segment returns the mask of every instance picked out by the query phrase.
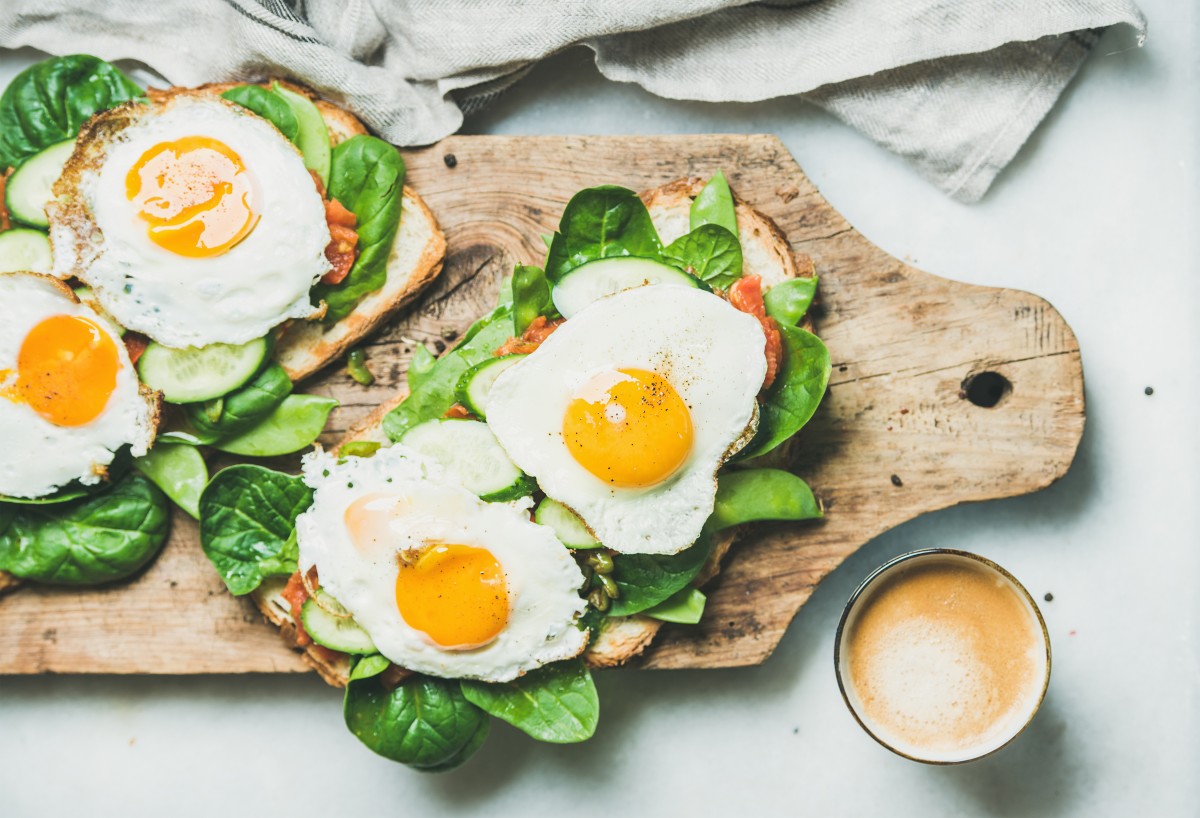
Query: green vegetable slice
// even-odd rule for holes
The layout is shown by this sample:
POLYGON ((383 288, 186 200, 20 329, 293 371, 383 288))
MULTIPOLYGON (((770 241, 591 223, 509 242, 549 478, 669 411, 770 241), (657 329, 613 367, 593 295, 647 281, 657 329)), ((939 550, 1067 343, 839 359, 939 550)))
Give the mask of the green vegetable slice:
POLYGON ((275 81, 270 90, 289 107, 297 124, 297 134, 295 142, 303 155, 305 166, 317 174, 323 184, 328 188, 331 174, 331 145, 327 127, 323 118, 313 102, 303 95, 290 91, 275 81))
POLYGON ((270 350, 270 345, 264 337, 239 345, 216 343, 202 347, 170 348, 154 342, 148 345, 136 365, 141 381, 153 389, 162 392, 164 400, 171 403, 189 403, 206 401, 223 396, 247 383, 260 369, 270 350))
POLYGON ((56 143, 75 139, 82 125, 94 114, 126 101, 141 98, 144 91, 110 63, 89 55, 70 55, 47 59, 20 72, 0 96, 0 168, 16 167, 26 158, 56 143))
POLYGON ((460 682, 465 698, 488 713, 509 723, 540 741, 559 744, 582 742, 594 734, 599 719, 599 700, 592 676, 582 661, 577 659, 550 664, 528 672, 519 678, 507 683, 490 683, 468 680, 460 682))
POLYGON ((332 152, 332 168, 328 184, 328 194, 357 215, 357 257, 346 278, 337 285, 318 283, 313 290, 314 301, 324 300, 329 305, 324 321, 329 324, 335 323, 351 313, 363 297, 383 287, 387 279, 387 266, 401 218, 405 164, 398 150, 382 140, 368 135, 357 135, 339 144, 332 152))
POLYGON ((221 439, 211 444, 217 449, 227 453, 248 456, 266 457, 288 454, 302 450, 313 444, 323 430, 329 415, 340 403, 335 399, 321 396, 291 394, 284 398, 276 408, 254 425, 235 436, 221 439))
POLYGON ((581 191, 572 198, 564 210, 557 233, 553 237, 546 261, 545 273, 552 282, 556 282, 573 269, 595 259, 624 256, 631 256, 661 260, 662 245, 645 206, 634 191, 615 186, 602 186, 581 191))
POLYGON ((445 770, 462 763, 483 743, 488 731, 488 716, 466 698, 457 682, 421 676, 410 677, 389 692, 376 675, 351 680, 346 689, 343 708, 345 722, 350 731, 369 748, 378 754, 418 769, 433 771, 445 770))
POLYGON ((48 228, 49 224, 45 206, 53 200, 52 187, 61 174, 64 166, 73 153, 75 141, 71 139, 51 146, 26 159, 9 178, 5 186, 5 203, 11 215, 20 222, 41 229, 48 228))
POLYGON ((823 517, 823 513, 809 486, 798 476, 779 468, 728 470, 718 476, 718 488, 714 510, 706 525, 713 532, 749 522, 772 520, 779 521, 797 521, 823 517))
POLYGON ((0 233, 0 273, 27 271, 34 272, 50 273, 52 266, 51 246, 48 237, 41 231, 29 228, 15 228, 0 233))
POLYGON ((278 94, 256 85, 242 85, 233 87, 221 94, 223 98, 244 107, 270 122, 278 129, 285 138, 294 143, 298 143, 300 124, 290 104, 278 94))
POLYGON ((22 578, 58 585, 93 585, 123 579, 137 572, 157 554, 166 540, 169 528, 168 500, 155 485, 140 474, 129 474, 107 490, 77 501, 50 505, 0 505, 0 568, 22 578))
POLYGON ((199 500, 208 480, 207 465, 196 447, 183 443, 158 441, 146 455, 134 461, 134 468, 150 479, 173 501, 193 518, 199 518, 199 500))
POLYGON ((243 595, 255 590, 266 576, 293 574, 297 569, 297 548, 295 538, 295 519, 312 503, 312 492, 301 478, 253 465, 241 464, 226 468, 215 475, 201 495, 199 506, 201 546, 232 594, 243 595))
POLYGON ((796 434, 809 420, 816 410, 827 388, 831 367, 828 350, 820 339, 802 329, 781 323, 779 327, 784 353, 779 373, 761 403, 758 431, 748 446, 736 455, 739 460, 745 460, 765 454, 796 434))
POLYGON ((663 602, 642 612, 644 615, 667 622, 682 624, 696 624, 701 620, 706 604, 706 597, 699 589, 688 587, 679 591, 663 602))

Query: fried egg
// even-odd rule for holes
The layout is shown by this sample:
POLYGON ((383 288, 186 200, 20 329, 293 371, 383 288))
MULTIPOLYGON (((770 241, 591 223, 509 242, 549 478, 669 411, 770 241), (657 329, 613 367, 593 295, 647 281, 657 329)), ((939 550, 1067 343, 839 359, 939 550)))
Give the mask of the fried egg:
POLYGON ((77 300, 71 290, 55 278, 32 273, 0 274, 0 452, 0 494, 21 498, 39 498, 73 482, 94 486, 103 479, 118 450, 128 446, 135 457, 146 453, 156 432, 157 402, 140 386, 124 344, 111 323, 77 300))
POLYGON ((203 346, 217 342, 237 344, 261 337, 287 319, 314 316, 309 289, 331 267, 323 252, 330 239, 321 196, 297 149, 266 120, 221 98, 183 95, 159 104, 128 103, 98 116, 83 132, 47 209, 56 275, 75 276, 92 286, 103 308, 121 324, 170 347, 203 346))
POLYGON ((548 496, 571 508, 606 547, 622 553, 673 554, 693 544, 714 507, 717 469, 752 437, 757 425, 757 394, 765 377, 764 335, 758 320, 705 291, 665 283, 628 290, 592 302, 554 331, 535 352, 500 374, 488 397, 487 422, 512 460, 536 481, 548 496))
POLYGON ((576 656, 586 647, 587 633, 574 624, 587 605, 578 593, 584 579, 575 561, 550 529, 530 522, 528 500, 524 506, 484 502, 446 476, 437 465, 398 445, 366 458, 351 457, 342 462, 321 451, 305 456, 304 481, 315 490, 312 505, 295 521, 301 571, 316 566, 320 584, 351 613, 386 658, 407 669, 436 676, 504 682, 546 663, 576 656))

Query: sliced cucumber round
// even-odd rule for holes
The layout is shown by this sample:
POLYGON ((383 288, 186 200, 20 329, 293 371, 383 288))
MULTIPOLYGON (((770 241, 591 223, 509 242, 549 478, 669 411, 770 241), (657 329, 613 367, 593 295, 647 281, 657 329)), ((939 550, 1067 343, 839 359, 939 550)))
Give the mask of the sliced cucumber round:
POLYGON ((450 476, 458 479, 463 486, 486 501, 508 501, 528 495, 536 489, 536 482, 513 463, 486 424, 480 421, 461 419, 432 419, 419 424, 408 430, 398 442, 440 463, 450 476))
POLYGON ((329 649, 351 654, 370 654, 378 651, 368 633, 350 617, 343 607, 330 595, 322 589, 316 589, 316 597, 305 601, 301 607, 300 620, 305 630, 314 642, 329 649))
POLYGON ((486 406, 491 387, 500 374, 524 358, 524 354, 513 354, 500 357, 487 359, 464 372, 457 385, 456 397, 470 412, 480 418, 486 418, 486 406))
POLYGON ((49 146, 23 162, 10 176, 5 187, 5 205, 12 216, 20 222, 34 227, 45 228, 49 225, 45 207, 53 198, 52 187, 59 177, 74 148, 75 140, 68 140, 49 146))
POLYGON ((209 400, 222 396, 245 384, 260 368, 269 353, 269 345, 265 339, 256 339, 242 345, 214 344, 205 347, 169 348, 155 342, 149 344, 136 365, 143 384, 163 393, 164 400, 171 403, 190 403, 209 400))
POLYGON ((16 228, 0 233, 0 273, 21 271, 51 273, 51 244, 46 235, 38 230, 26 228, 16 228))
POLYGON ((577 550, 598 548, 602 545, 588 530, 580 518, 568 508, 559 502, 547 497, 537 507, 534 514, 534 522, 551 528, 562 543, 569 548, 577 550))
POLYGON ((617 257, 594 260, 570 271, 554 285, 551 295, 555 307, 564 318, 569 318, 590 303, 602 297, 646 284, 672 284, 694 288, 702 286, 699 280, 676 267, 651 259, 628 257, 617 257))

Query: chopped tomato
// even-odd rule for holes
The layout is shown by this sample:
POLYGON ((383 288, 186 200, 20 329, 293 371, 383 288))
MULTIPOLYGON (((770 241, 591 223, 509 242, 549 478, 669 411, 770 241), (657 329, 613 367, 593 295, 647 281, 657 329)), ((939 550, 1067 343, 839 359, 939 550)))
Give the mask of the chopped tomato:
POLYGON ((345 207, 336 199, 330 198, 325 201, 326 221, 331 225, 337 225, 351 228, 355 228, 357 223, 357 217, 355 213, 345 207))
POLYGON ((537 316, 526 329, 519 338, 510 338, 494 352, 495 357, 500 357, 511 354, 529 354, 536 350, 565 320, 560 318, 550 321, 544 316, 537 316))
POLYGON ((443 417, 445 418, 458 419, 464 419, 474 417, 466 407, 459 403, 454 403, 446 412, 443 417))
POLYGON ((774 319, 766 315, 761 286, 761 280, 759 276, 748 275, 741 278, 732 285, 728 294, 728 300, 735 308, 758 318, 763 328, 765 339, 764 352, 767 364, 767 370, 762 387, 763 390, 769 388, 777 376, 783 352, 781 335, 777 324, 774 319))
MULTIPOLYGON (((312 643, 311 637, 307 633, 301 623, 300 614, 303 603, 310 597, 304 585, 301 574, 298 570, 289 579, 281 595, 291 605, 291 613, 297 632, 296 644, 300 647, 305 647, 312 643)), ((315 567, 309 571, 309 577, 314 588, 317 587, 315 567)))
POLYGON ((130 331, 126 333, 123 339, 132 364, 136 364, 148 345, 149 339, 142 334, 130 331))
POLYGON ((330 232, 331 239, 325 250, 325 256, 333 268, 321 278, 322 283, 335 286, 345 280, 356 259, 356 250, 359 236, 356 231, 357 219, 356 214, 346 208, 336 199, 326 197, 326 190, 319 177, 315 172, 309 171, 320 196, 324 201, 326 221, 330 232))
POLYGON ((13 168, 9 167, 0 178, 0 231, 8 230, 12 227, 10 216, 6 206, 5 188, 9 177, 13 173, 13 168))

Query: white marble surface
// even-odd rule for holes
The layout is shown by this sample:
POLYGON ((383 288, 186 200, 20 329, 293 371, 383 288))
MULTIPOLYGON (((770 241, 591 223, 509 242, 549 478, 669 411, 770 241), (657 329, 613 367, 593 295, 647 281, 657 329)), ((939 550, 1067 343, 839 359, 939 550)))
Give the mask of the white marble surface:
MULTIPOLYGON (((86 803, 92 816, 248 814, 492 814, 499 815, 632 814, 1154 816, 1194 815, 1198 801, 1197 549, 1200 439, 1196 418, 1200 256, 1196 237, 1200 26, 1194 2, 1143 0, 1152 27, 1148 44, 1139 51, 1126 32, 1109 33, 1052 116, 981 204, 967 207, 948 200, 894 158, 823 114, 793 101, 719 106, 667 102, 601 80, 581 53, 567 53, 540 69, 469 128, 484 133, 778 132, 824 195, 875 243, 933 273, 972 282, 1029 289, 1052 300, 1074 327, 1084 352, 1089 421, 1076 465, 1062 482, 1035 496, 942 511, 877 538, 834 573, 803 609, 774 657, 760 669, 700 672, 613 672, 600 675, 603 719, 595 740, 578 747, 544 747, 500 725, 474 760, 455 774, 426 776, 373 756, 342 727, 338 696, 315 677, 106 678, 0 678, 0 815, 59 815, 86 803), (928 545, 977 550, 1011 569, 1044 603, 1056 655, 1049 699, 1028 733, 995 757, 957 768, 931 768, 904 761, 878 747, 859 729, 839 699, 832 669, 832 637, 842 603, 870 569, 899 552, 928 545)), ((5 82, 30 55, 1 55, 0 80, 5 82)))

